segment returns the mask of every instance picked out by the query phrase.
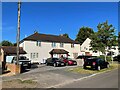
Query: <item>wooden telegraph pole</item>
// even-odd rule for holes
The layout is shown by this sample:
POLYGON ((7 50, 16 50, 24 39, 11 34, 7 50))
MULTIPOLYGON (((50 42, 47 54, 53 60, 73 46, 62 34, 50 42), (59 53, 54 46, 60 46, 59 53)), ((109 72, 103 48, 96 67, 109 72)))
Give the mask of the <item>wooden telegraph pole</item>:
POLYGON ((20 12, 21 4, 20 0, 19 0, 18 5, 18 20, 17 33, 17 65, 19 65, 19 47, 20 35, 20 12))

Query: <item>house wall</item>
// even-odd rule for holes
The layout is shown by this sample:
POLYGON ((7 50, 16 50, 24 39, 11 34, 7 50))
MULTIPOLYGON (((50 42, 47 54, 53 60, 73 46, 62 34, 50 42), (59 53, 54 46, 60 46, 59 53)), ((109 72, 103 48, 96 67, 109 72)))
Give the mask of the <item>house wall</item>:
POLYGON ((74 44, 74 48, 71 48, 71 44, 69 43, 64 43, 64 47, 60 47, 60 43, 56 43, 56 47, 52 47, 52 42, 41 42, 41 46, 36 46, 36 41, 23 41, 20 45, 20 47, 24 47, 22 48, 28 53, 24 56, 27 56, 31 61, 32 62, 43 62, 43 58, 44 59, 51 57, 52 56, 48 53, 53 49, 63 49, 67 51, 68 51, 70 56, 68 57, 73 58, 74 58, 75 54, 75 53, 79 55, 80 51, 80 45, 78 44, 74 44), (31 53, 38 53, 38 58, 31 58, 31 53))
POLYGON ((91 56, 97 56, 102 55, 102 52, 99 51, 95 52, 91 51, 93 50, 89 50, 91 49, 90 45, 91 39, 87 38, 83 43, 80 48, 81 48, 82 53, 81 54, 85 55, 85 52, 91 52, 89 53, 93 55, 91 56))
MULTIPOLYGON (((93 55, 91 56, 98 56, 103 55, 103 53, 99 51, 95 52, 94 52, 91 50, 89 49, 91 48, 90 45, 91 39, 87 38, 83 43, 81 46, 81 49, 82 53, 81 54, 85 55, 85 52, 91 52, 89 53, 93 55)), ((111 51, 114 52, 114 55, 111 56, 114 57, 118 55, 119 54, 118 47, 119 46, 112 46, 111 49, 108 49, 107 47, 106 51, 111 51)), ((109 52, 105 53, 107 54, 109 52)))
POLYGON ((4 52, 2 48, 1 47, 0 54, 0 62, 3 62, 4 60, 4 52))
MULTIPOLYGON (((119 48, 118 46, 112 46, 111 49, 107 48, 108 51, 114 52, 114 55, 111 56, 114 57, 118 55, 119 53, 118 47, 119 48)), ((108 53, 108 52, 107 51, 107 53, 108 53)))

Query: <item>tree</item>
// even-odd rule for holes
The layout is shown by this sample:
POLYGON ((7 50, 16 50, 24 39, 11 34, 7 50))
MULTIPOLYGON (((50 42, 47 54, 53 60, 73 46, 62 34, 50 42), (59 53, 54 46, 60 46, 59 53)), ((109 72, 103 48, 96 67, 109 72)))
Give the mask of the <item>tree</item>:
POLYGON ((104 52, 105 58, 106 61, 106 54, 107 50, 106 52, 108 46, 109 47, 111 48, 111 46, 115 45, 115 41, 116 37, 114 31, 115 29, 112 24, 108 25, 108 21, 107 21, 103 23, 99 23, 97 27, 98 31, 97 33, 96 31, 96 34, 92 36, 91 40, 92 38, 92 42, 90 43, 93 50, 97 50, 102 52, 103 54, 104 52))
POLYGON ((10 41, 4 40, 0 43, 0 46, 13 46, 13 45, 10 41))
POLYGON ((120 53, 120 31, 118 34, 118 41, 119 51, 120 53))
POLYGON ((66 33, 62 35, 66 37, 69 38, 69 35, 66 33))
POLYGON ((94 32, 92 28, 87 27, 84 27, 80 28, 80 29, 76 37, 75 41, 78 41, 81 45, 87 38, 91 38, 92 34, 94 34, 94 32))

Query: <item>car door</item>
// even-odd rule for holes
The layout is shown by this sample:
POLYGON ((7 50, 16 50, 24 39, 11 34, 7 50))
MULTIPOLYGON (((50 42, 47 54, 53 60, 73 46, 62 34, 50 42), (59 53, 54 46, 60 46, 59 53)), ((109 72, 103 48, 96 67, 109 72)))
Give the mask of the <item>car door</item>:
POLYGON ((100 66, 103 68, 105 67, 105 60, 101 59, 99 59, 100 66))

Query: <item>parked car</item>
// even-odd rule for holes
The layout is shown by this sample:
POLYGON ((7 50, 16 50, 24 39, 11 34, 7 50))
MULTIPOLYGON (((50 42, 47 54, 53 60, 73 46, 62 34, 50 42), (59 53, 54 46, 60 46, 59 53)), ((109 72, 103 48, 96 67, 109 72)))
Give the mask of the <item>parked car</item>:
POLYGON ((92 56, 84 55, 80 55, 75 59, 84 59, 91 58, 95 58, 97 56, 92 56))
POLYGON ((65 66, 66 64, 64 62, 57 58, 48 58, 46 61, 46 65, 51 65, 55 67, 60 66, 65 66))
POLYGON ((83 68, 86 69, 87 66, 91 66, 92 69, 101 70, 103 68, 109 68, 109 63, 104 60, 100 58, 88 58, 84 60, 83 68))
MULTIPOLYGON (((24 68, 30 69, 31 67, 31 61, 25 56, 19 56, 19 65, 21 65, 21 69, 22 68, 26 69, 24 68)), ((17 64, 17 57, 15 56, 6 56, 6 60, 7 62, 17 64)))
POLYGON ((112 58, 114 59, 112 60, 120 62, 120 55, 118 55, 112 58))
POLYGON ((63 59, 63 62, 67 64, 65 65, 77 65, 77 62, 76 61, 71 59, 72 58, 67 58, 63 59))

